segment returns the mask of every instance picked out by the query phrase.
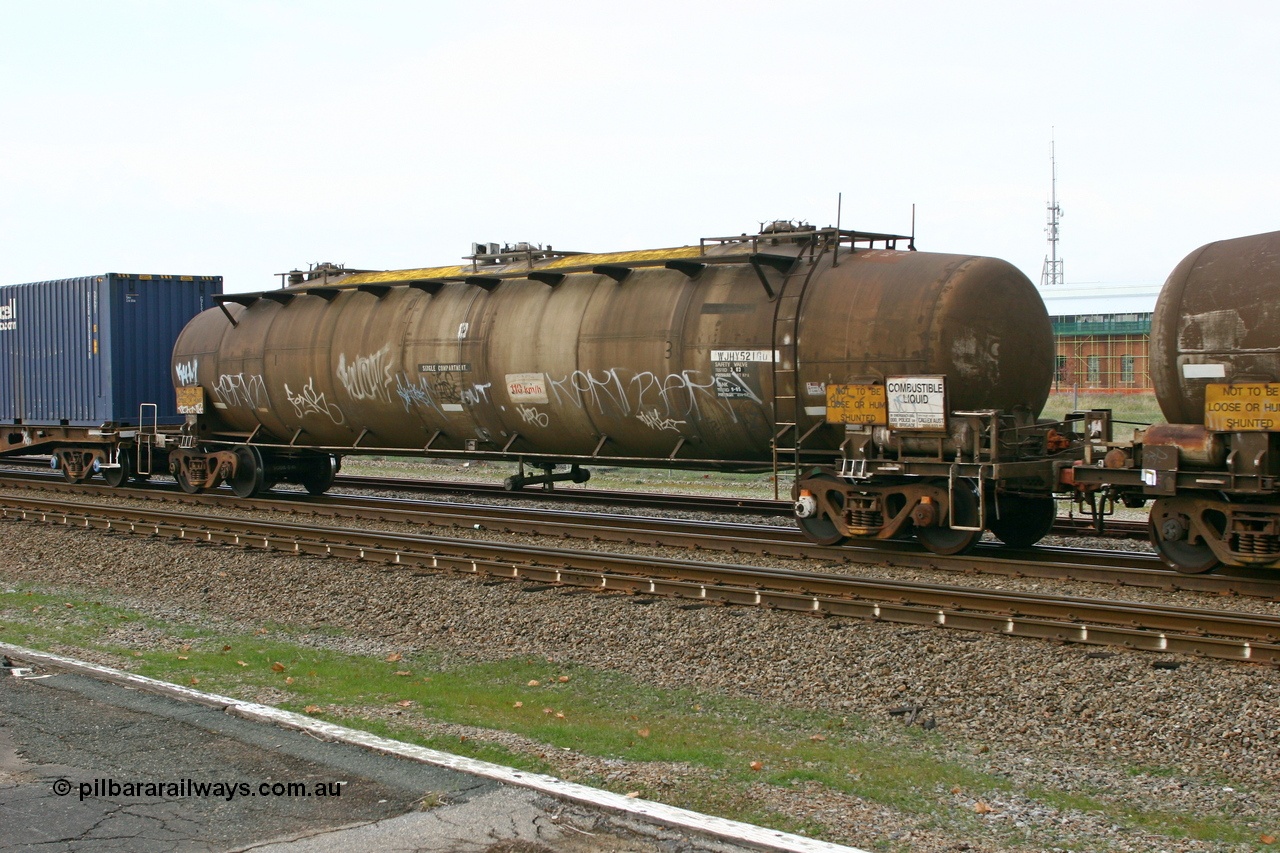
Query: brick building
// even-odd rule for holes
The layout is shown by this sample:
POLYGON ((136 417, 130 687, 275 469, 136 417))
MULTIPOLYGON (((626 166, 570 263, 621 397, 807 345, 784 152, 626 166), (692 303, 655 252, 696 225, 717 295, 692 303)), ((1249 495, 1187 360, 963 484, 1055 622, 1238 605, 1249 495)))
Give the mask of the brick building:
POLYGON ((1151 319, 1159 288, 1148 286, 1077 286, 1041 287, 1041 293, 1052 322, 1056 351, 1055 390, 1148 392, 1152 387, 1148 368, 1151 319))

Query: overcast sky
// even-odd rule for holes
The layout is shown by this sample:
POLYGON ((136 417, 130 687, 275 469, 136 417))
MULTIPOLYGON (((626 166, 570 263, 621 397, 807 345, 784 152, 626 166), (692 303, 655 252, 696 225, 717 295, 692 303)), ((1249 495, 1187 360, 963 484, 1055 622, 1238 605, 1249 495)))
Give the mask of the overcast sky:
POLYGON ((919 249, 1005 257, 1038 283, 1045 254, 1051 132, 1056 138, 1066 282, 1159 285, 1182 256, 1205 242, 1280 228, 1280 84, 1280 3, 800 2, 336 2, 141 2, 94 0, 87 2, 0 2, 0 284, 115 272, 222 274, 233 292, 276 287, 275 273, 323 260, 376 270, 455 263, 475 241, 549 243, 559 248, 601 251, 678 245, 749 230, 777 217, 834 225, 837 193, 843 193, 843 227, 907 233, 914 203, 919 249))

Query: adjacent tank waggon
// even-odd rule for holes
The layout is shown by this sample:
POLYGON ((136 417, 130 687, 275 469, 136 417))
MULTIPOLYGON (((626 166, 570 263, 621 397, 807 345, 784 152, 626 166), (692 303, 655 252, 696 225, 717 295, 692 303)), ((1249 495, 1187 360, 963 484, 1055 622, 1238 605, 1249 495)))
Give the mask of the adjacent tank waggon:
MULTIPOLYGON (((1006 262, 988 258, 917 252, 907 236, 773 223, 758 234, 700 240, 698 246, 596 255, 481 243, 461 266, 365 273, 328 267, 297 274, 279 291, 229 295, 191 322, 175 344, 172 370, 192 446, 173 456, 174 472, 191 491, 228 481, 242 495, 288 480, 323 492, 345 454, 374 452, 509 459, 521 464, 509 487, 587 477, 587 463, 802 472, 796 492, 801 525, 814 539, 900 535, 912 528, 948 530, 956 517, 972 528, 1000 516, 994 499, 1010 485, 1043 501, 1051 492, 1054 467, 1044 462, 1047 431, 1034 422, 1052 380, 1052 340, 1045 309, 1029 280, 1006 262), (854 395, 923 382, 935 389, 933 402, 907 404, 917 421, 904 426, 896 395, 880 407, 883 422, 850 424, 842 407, 854 395), (893 505, 880 512, 889 524, 872 525, 854 495, 893 505), (997 469, 1029 455, 1030 469, 997 469), (915 490, 900 485, 923 477, 929 485, 915 490), (544 473, 526 477, 526 464, 544 473)), ((1005 515, 1018 511, 1012 491, 1005 499, 1005 515)))
POLYGON ((1274 565, 1280 561, 1280 231, 1209 243, 1190 254, 1172 271, 1159 296, 1152 321, 1151 372, 1157 399, 1168 423, 1155 424, 1127 443, 1092 442, 1082 466, 1073 473, 1078 488, 1101 490, 1133 507, 1151 500, 1150 539, 1166 562, 1183 572, 1204 572, 1221 565, 1274 565))

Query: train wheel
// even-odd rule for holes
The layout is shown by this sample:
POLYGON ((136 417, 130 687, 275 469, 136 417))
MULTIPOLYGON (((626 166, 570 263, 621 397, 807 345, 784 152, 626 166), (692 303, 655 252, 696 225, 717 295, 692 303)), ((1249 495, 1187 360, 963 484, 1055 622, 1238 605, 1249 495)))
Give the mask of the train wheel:
POLYGON ((1004 544, 1014 548, 1027 548, 1037 543, 1050 532, 1056 520, 1056 503, 1052 498, 1040 497, 999 496, 998 501, 998 517, 990 519, 989 528, 1004 544))
POLYGON ((250 446, 241 446, 234 449, 237 461, 235 474, 228 481, 233 491, 238 497, 245 498, 253 497, 266 490, 263 459, 257 448, 250 446))
POLYGON ((843 514, 845 502, 842 482, 833 476, 819 474, 807 479, 805 485, 813 485, 815 492, 820 490, 824 493, 819 496, 819 513, 810 517, 796 519, 801 531, 810 541, 823 546, 836 546, 848 541, 848 537, 842 533, 836 523, 821 507, 827 505, 838 514, 843 514))
POLYGON ((75 484, 85 482, 93 475, 93 460, 90 455, 79 450, 73 449, 68 451, 58 453, 56 457, 58 463, 57 467, 61 472, 66 482, 75 484))
POLYGON ((107 485, 113 488, 119 488, 128 482, 133 467, 133 458, 131 452, 124 448, 120 448, 117 457, 118 467, 102 468, 101 472, 103 479, 107 485))
POLYGON ((199 494, 203 489, 202 484, 192 482, 189 478, 185 469, 180 464, 175 470, 174 477, 180 489, 187 494, 199 494))
POLYGON ((333 485, 338 468, 338 464, 335 456, 327 455, 316 457, 300 481, 308 493, 315 495, 322 495, 333 485))
MULTIPOLYGON (((981 538, 982 530, 958 530, 950 527, 932 526, 916 526, 916 535, 920 542, 930 551, 938 555, 949 556, 965 553, 974 547, 981 538)), ((948 523, 955 522, 963 526, 977 526, 980 514, 977 494, 971 483, 957 479, 952 501, 954 514, 948 523)))
POLYGON ((1160 499, 1155 502, 1149 514, 1149 535, 1152 543, 1164 562, 1180 573, 1193 574, 1209 572, 1219 567, 1221 563, 1210 547, 1204 542, 1193 544, 1187 541, 1189 525, 1187 517, 1178 513, 1167 501, 1160 499))

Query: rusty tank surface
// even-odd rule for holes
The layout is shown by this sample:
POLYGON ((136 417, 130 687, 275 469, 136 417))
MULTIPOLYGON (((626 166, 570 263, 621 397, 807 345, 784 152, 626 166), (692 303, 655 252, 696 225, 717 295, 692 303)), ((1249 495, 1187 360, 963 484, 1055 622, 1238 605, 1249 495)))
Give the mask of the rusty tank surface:
POLYGON ((1172 272, 1159 295, 1152 320, 1150 370, 1156 395, 1165 418, 1172 423, 1204 423, 1206 385, 1217 383, 1280 381, 1280 231, 1213 242, 1190 253, 1172 272))
POLYGON ((1223 565, 1273 567, 1280 562, 1280 237, 1279 231, 1208 243, 1188 255, 1172 272, 1159 295, 1152 321, 1150 369, 1157 398, 1167 422, 1152 425, 1129 446, 1111 445, 1104 469, 1076 468, 1074 482, 1086 489, 1105 488, 1110 498, 1135 508, 1150 500, 1149 531, 1152 544, 1165 563, 1182 573, 1209 572, 1223 565))
POLYGON ((899 374, 946 375, 952 408, 1024 407, 1038 412, 1048 395, 1052 366, 1051 324, 1030 280, 1003 260, 890 248, 901 237, 778 225, 760 235, 704 240, 695 247, 591 255, 531 249, 478 253, 459 266, 391 272, 322 271, 274 292, 229 295, 188 324, 173 349, 173 379, 183 395, 199 388, 199 441, 247 442, 285 454, 304 447, 336 454, 393 450, 430 454, 466 453, 544 461, 610 461, 737 469, 768 461, 778 424, 789 424, 815 448, 838 449, 843 432, 824 423, 826 383, 899 374))

